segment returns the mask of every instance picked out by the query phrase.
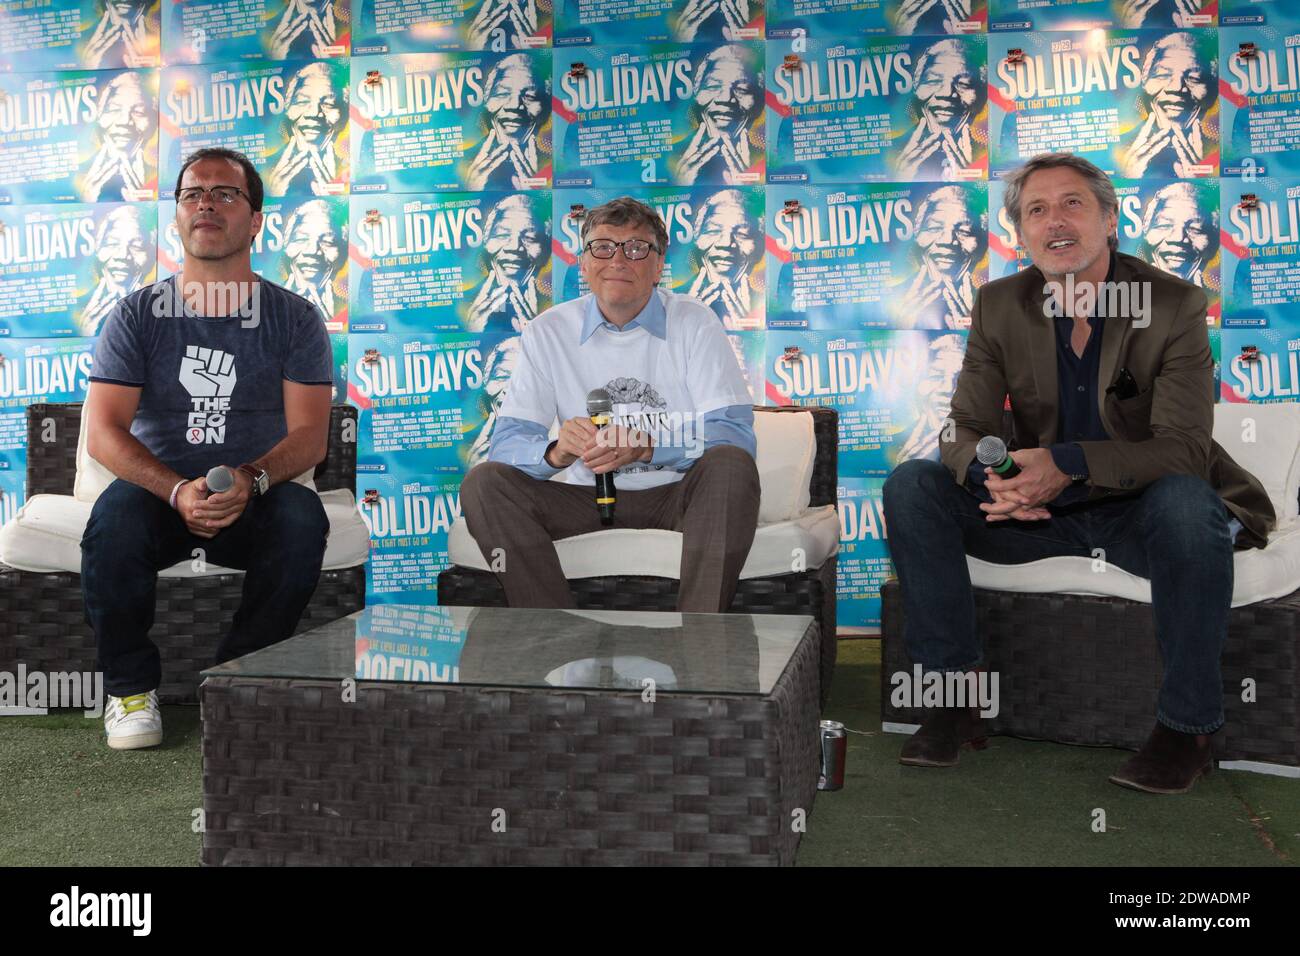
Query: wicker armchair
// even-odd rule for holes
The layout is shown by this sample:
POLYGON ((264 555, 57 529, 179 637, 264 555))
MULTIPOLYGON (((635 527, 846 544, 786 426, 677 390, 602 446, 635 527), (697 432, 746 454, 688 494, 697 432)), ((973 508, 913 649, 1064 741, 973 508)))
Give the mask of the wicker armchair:
MULTIPOLYGON (((31 671, 95 671, 96 651, 94 635, 85 622, 79 574, 67 572, 44 573, 20 570, 0 564, 0 670, 14 671, 20 661, 31 671)), ((236 572, 195 577, 159 577, 155 623, 150 635, 161 652, 163 675, 158 698, 169 703, 196 702, 201 670, 211 665, 214 647, 240 602, 243 573, 236 572)), ((39 404, 28 407, 27 498, 40 494, 73 495, 81 404, 39 404), (52 421, 57 441, 41 440, 52 421)), ((300 622, 298 631, 316 627, 363 608, 365 601, 365 567, 361 565, 322 572, 319 585, 300 622)), ((345 404, 332 407, 328 456, 316 469, 314 480, 318 490, 355 489, 356 409, 345 404)))
MULTIPOLYGON (((756 614, 809 614, 817 621, 822 635, 820 654, 821 696, 824 704, 836 658, 836 558, 833 554, 820 565, 804 571, 740 579, 730 612, 756 614)), ((675 611, 679 581, 673 577, 618 576, 571 578, 569 582, 577 607, 590 610, 675 611)), ((813 417, 815 448, 809 491, 809 506, 813 508, 837 504, 838 413, 831 408, 792 406, 779 407, 755 406, 755 414, 807 414, 813 417)), ((438 604, 449 605, 507 607, 504 591, 494 573, 454 564, 438 577, 438 604)))
MULTIPOLYGON (((1162 669, 1149 605, 1114 597, 1050 593, 1017 593, 976 588, 975 604, 985 643, 985 669, 999 672, 1000 713, 990 721, 993 733, 1071 743, 1140 748, 1152 728, 1162 669)), ((1300 714, 1297 661, 1300 657, 1300 590, 1286 597, 1232 609, 1222 665, 1226 725, 1214 738, 1215 758, 1300 766, 1300 714), (1242 702, 1243 679, 1255 681, 1255 701, 1242 702)), ((903 638, 904 619, 899 582, 893 578, 882 587, 882 722, 901 724, 920 724, 923 712, 891 706, 889 675, 913 669, 903 638)))
MULTIPOLYGON (((1000 712, 990 722, 991 732, 1071 743, 1139 748, 1152 728, 1162 671, 1150 604, 1125 595, 1063 592, 1096 592, 1098 576, 1071 577, 1069 568, 1055 568, 1052 589, 1026 588, 1023 568, 1003 569, 972 560, 975 607, 985 651, 985 669, 998 672, 1000 712), (1017 580, 1017 586, 1008 588, 1006 574, 1017 580)), ((1300 415, 1293 406, 1216 404, 1214 439, 1266 486, 1280 522, 1265 550, 1238 554, 1237 583, 1256 581, 1254 594, 1236 595, 1221 661, 1226 725, 1214 738, 1216 759, 1300 766, 1300 590, 1295 590, 1295 557, 1300 551, 1294 466, 1300 463, 1300 415), (1247 444, 1242 438, 1242 416, 1250 416, 1272 441, 1247 444), (1243 702, 1243 681, 1253 681, 1255 699, 1243 702)), ((921 723, 923 711, 892 707, 890 675, 913 670, 904 639, 905 623, 899 582, 893 578, 882 587, 882 721, 887 725, 921 723)), ((1003 437, 1016 448, 1010 413, 1004 419, 1003 437)), ((1112 585, 1126 573, 1114 568, 1105 577, 1112 585)), ((1088 564, 1088 559, 1065 558, 1050 561, 1088 564)))

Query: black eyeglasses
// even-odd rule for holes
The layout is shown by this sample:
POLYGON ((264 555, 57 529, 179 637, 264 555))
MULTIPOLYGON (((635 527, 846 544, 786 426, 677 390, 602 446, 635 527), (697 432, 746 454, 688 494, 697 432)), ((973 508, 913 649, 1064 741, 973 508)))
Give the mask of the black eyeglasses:
POLYGON ((633 261, 644 259, 650 251, 661 252, 657 245, 642 239, 631 239, 620 242, 606 239, 596 239, 589 241, 586 245, 586 249, 594 257, 600 259, 610 259, 614 257, 618 249, 622 248, 625 259, 633 261))
POLYGON ((215 203, 226 205, 234 203, 238 197, 242 196, 251 203, 251 197, 241 189, 231 186, 216 186, 209 189, 201 187, 189 187, 179 190, 176 194, 176 199, 179 204, 186 205, 194 205, 199 203, 205 195, 210 195, 215 203))

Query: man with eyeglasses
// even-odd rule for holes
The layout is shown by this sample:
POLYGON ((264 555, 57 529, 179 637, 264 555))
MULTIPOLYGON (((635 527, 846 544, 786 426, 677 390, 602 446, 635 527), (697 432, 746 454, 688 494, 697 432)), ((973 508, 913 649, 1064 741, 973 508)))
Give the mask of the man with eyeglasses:
POLYGON ((127 295, 112 310, 97 342, 85 409, 88 454, 116 477, 96 500, 82 539, 82 583, 87 619, 96 636, 99 664, 109 696, 104 721, 110 748, 129 749, 158 745, 162 735, 156 692, 161 680, 160 654, 148 634, 154 618, 156 573, 184 559, 246 571, 242 600, 229 631, 214 650, 218 663, 290 637, 317 584, 329 525, 319 498, 306 482, 326 453, 332 388, 332 355, 322 316, 312 302, 252 272, 250 250, 262 223, 263 182, 247 157, 227 149, 202 149, 187 158, 176 184, 176 225, 186 255, 181 273, 127 295), (205 475, 220 464, 234 475, 229 491, 209 490, 205 475))
POLYGON ((721 322, 709 308, 693 298, 659 289, 668 238, 662 219, 652 208, 631 198, 619 198, 588 212, 583 221, 580 269, 592 292, 545 311, 523 329, 517 362, 498 415, 487 461, 472 469, 461 486, 461 505, 469 530, 498 577, 512 607, 572 608, 576 606, 552 541, 602 528, 594 493, 595 475, 616 474, 615 528, 675 530, 683 534, 678 609, 714 613, 728 610, 755 533, 760 498, 751 396, 721 322), (594 389, 604 389, 612 399, 611 422, 598 428, 587 411, 587 396, 594 389))

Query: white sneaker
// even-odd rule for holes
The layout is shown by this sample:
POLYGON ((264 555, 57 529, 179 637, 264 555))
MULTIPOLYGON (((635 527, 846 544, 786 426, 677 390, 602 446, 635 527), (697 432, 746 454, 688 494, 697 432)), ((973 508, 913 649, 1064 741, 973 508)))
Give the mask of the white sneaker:
POLYGON ((160 745, 162 738, 162 724, 156 690, 121 698, 109 695, 104 720, 108 746, 113 749, 122 750, 136 749, 160 745))

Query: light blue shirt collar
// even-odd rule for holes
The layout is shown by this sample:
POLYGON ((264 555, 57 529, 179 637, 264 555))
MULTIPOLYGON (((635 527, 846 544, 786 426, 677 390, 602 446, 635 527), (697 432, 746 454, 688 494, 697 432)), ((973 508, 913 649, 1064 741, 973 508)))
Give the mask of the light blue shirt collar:
POLYGON ((636 317, 621 329, 606 320, 600 311, 594 294, 588 294, 583 323, 580 335, 580 345, 584 344, 601 325, 614 334, 622 334, 639 327, 645 329, 651 334, 666 342, 666 312, 661 298, 656 290, 651 295, 646 305, 636 317))

